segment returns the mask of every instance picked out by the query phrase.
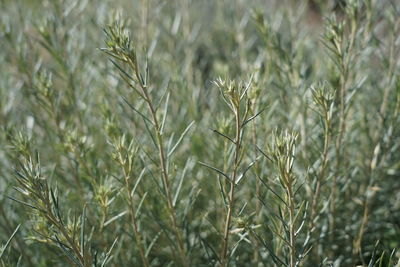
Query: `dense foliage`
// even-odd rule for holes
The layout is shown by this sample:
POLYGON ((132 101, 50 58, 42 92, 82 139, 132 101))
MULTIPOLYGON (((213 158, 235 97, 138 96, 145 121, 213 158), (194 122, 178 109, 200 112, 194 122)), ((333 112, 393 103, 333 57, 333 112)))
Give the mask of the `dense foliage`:
POLYGON ((92 1, 46 1, 0 0, 0 7, 0 266, 211 266, 399 266, 400 221, 400 2, 395 0, 301 1, 192 0, 92 1))

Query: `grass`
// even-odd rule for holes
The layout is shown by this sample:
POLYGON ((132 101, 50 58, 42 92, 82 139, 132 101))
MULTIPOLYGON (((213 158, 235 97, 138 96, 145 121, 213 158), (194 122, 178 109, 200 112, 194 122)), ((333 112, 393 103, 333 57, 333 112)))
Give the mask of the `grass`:
POLYGON ((400 134, 399 2, 395 0, 299 1, 271 1, 267 5, 261 1, 202 1, 180 0, 176 2, 148 1, 12 1, 2 0, 0 4, 0 40, 2 44, 0 74, 0 266, 222 266, 400 266, 400 203, 399 192, 400 160, 399 156, 400 134))

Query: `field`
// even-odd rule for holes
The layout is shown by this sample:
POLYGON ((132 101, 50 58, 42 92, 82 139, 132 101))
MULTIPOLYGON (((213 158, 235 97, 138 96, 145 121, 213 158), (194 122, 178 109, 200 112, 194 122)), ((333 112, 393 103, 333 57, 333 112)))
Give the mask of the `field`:
POLYGON ((333 266, 400 266, 400 0, 286 0, 282 1, 210 0, 126 0, 78 1, 0 0, 0 266, 238 266, 333 266))

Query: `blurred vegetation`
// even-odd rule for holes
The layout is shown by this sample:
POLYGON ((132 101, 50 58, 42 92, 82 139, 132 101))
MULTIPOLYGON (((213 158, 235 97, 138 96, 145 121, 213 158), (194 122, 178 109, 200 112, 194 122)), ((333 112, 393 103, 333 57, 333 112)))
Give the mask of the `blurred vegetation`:
POLYGON ((45 1, 0 0, 0 250, 1 266, 213 266, 399 266, 400 224, 400 2, 396 0, 299 1, 191 0, 163 1, 159 0, 45 1))

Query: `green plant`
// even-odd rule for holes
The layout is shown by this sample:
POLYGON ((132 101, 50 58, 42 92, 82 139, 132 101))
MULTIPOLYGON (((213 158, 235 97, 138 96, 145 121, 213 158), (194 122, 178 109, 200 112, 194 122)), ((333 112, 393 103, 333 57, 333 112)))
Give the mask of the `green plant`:
POLYGON ((300 1, 252 1, 238 0, 204 1, 178 0, 174 2, 134 0, 73 1, 4 1, 0 2, 0 135, 0 239, 4 245, 0 251, 0 266, 218 266, 399 266, 400 204, 399 196, 400 156, 400 92, 399 1, 356 0, 300 1))

